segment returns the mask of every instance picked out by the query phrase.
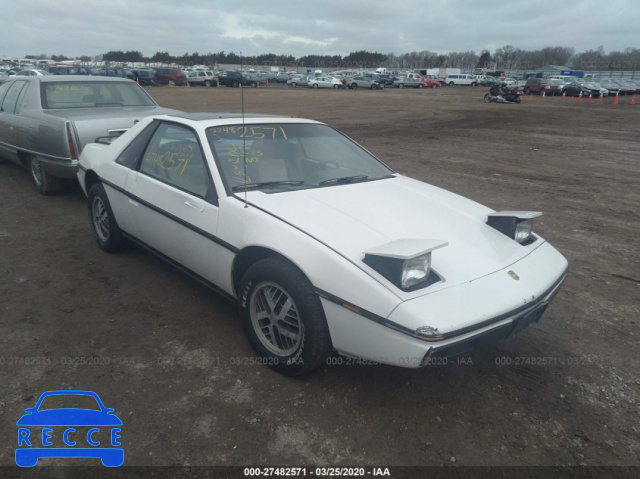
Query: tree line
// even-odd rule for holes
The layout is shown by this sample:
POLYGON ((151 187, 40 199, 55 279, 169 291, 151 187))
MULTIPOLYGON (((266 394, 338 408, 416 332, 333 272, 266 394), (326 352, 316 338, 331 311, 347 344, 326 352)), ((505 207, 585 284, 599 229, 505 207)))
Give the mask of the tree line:
MULTIPOLYGON (((605 52, 603 47, 578 53, 571 47, 547 47, 537 50, 524 50, 508 45, 496 49, 492 54, 489 50, 482 50, 479 55, 475 51, 453 52, 443 54, 427 51, 414 52, 399 54, 362 51, 353 52, 346 56, 336 55, 308 55, 297 58, 291 55, 278 55, 271 53, 253 56, 243 56, 239 53, 222 51, 217 53, 201 54, 197 52, 174 56, 166 52, 157 52, 149 58, 138 51, 110 51, 95 58, 84 56, 75 58, 75 60, 135 63, 151 63, 191 65, 241 64, 286 67, 307 67, 341 69, 385 67, 395 69, 438 68, 442 67, 468 69, 479 68, 507 70, 534 70, 546 65, 560 65, 579 70, 640 70, 640 48, 627 48, 621 51, 605 52)), ((64 55, 51 55, 53 61, 74 60, 64 55)), ((46 54, 25 56, 34 59, 48 59, 46 54)))

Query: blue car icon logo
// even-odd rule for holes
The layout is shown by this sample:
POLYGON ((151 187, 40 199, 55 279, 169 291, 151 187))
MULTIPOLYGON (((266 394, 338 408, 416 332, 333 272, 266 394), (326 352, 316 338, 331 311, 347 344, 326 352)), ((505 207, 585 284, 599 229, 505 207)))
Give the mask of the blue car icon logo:
POLYGON ((40 458, 100 458, 105 467, 120 467, 124 461, 124 451, 120 443, 122 422, 114 413, 114 409, 105 407, 98 395, 91 391, 71 390, 45 391, 40 397, 34 407, 25 409, 26 414, 17 421, 18 431, 18 446, 15 451, 15 460, 17 465, 23 467, 34 467, 40 458), (82 407, 51 407, 66 403, 81 403, 82 407))

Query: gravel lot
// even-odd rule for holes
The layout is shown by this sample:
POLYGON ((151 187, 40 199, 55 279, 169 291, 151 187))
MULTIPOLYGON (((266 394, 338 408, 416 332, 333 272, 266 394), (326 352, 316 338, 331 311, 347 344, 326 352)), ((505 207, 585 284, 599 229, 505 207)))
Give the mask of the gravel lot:
MULTIPOLYGON (((85 389, 96 391, 124 422, 125 466, 271 465, 382 466, 416 465, 479 466, 636 466, 640 466, 640 352, 638 326, 640 315, 640 162, 639 108, 623 96, 616 107, 610 99, 590 104, 527 96, 521 105, 483 104, 484 88, 447 87, 435 90, 333 91, 273 86, 267 89, 160 87, 147 90, 163 106, 190 111, 241 111, 242 92, 246 111, 318 118, 344 131, 398 171, 455 192, 499 210, 519 209, 544 211, 535 229, 570 260, 569 279, 540 322, 512 340, 486 347, 444 365, 418 370, 346 364, 328 367, 303 378, 287 378, 252 362, 252 352, 243 334, 234 306, 139 248, 117 256, 100 252, 91 235, 84 195, 72 181, 58 197, 41 197, 33 188, 26 172, 11 164, 0 164, 0 248, 0 412, 3 467, 14 464, 16 421, 44 390, 85 389)), ((70 464, 44 458, 40 464, 70 464)))

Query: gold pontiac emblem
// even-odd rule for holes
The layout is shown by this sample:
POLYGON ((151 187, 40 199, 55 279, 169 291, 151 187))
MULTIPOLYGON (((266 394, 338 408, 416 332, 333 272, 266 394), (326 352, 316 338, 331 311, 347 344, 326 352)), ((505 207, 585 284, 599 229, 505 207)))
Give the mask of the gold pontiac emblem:
POLYGON ((514 271, 510 270, 509 272, 508 270, 508 275, 515 280, 519 280, 520 279, 519 277, 514 271))

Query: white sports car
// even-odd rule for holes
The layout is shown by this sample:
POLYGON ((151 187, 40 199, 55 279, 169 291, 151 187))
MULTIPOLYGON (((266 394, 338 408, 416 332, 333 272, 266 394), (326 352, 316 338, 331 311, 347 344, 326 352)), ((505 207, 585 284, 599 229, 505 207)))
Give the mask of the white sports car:
POLYGON ((295 376, 323 365, 335 351, 345 355, 410 368, 426 366, 436 358, 458 355, 485 343, 511 337, 539 319, 567 276, 567 260, 532 229, 532 219, 541 213, 522 211, 497 212, 457 195, 397 174, 352 140, 327 125, 311 120, 253 115, 200 113, 147 117, 110 144, 90 143, 82 152, 78 177, 87 197, 91 228, 101 249, 116 253, 133 240, 237 303, 244 329, 256 353, 273 369, 295 376))

